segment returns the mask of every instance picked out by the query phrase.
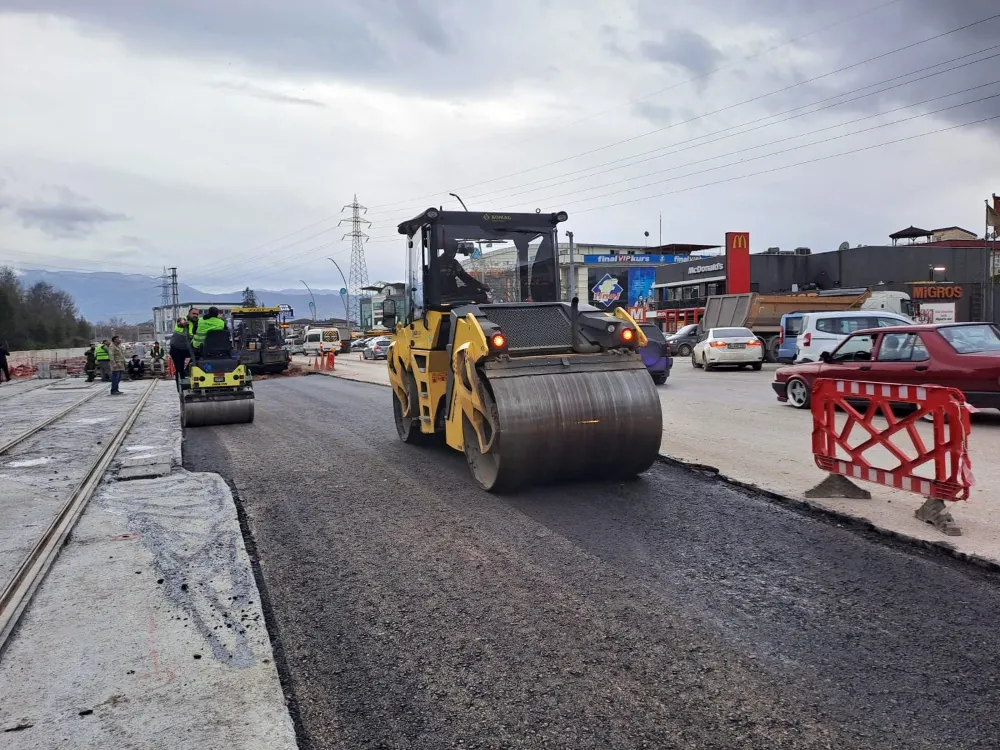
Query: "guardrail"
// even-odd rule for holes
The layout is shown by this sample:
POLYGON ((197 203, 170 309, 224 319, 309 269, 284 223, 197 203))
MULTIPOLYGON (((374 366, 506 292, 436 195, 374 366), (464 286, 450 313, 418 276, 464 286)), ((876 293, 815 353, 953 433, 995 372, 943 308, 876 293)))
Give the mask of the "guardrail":
POLYGON ((806 497, 871 497, 869 493, 848 480, 860 480, 926 496, 927 500, 916 513, 917 518, 933 524, 948 534, 961 534, 943 503, 968 499, 974 480, 968 449, 968 439, 971 432, 970 408, 960 390, 940 386, 866 382, 820 378, 813 383, 811 407, 813 419, 812 444, 816 466, 829 473, 828 479, 806 493, 806 497), (886 452, 896 465, 878 465, 869 454, 874 451, 886 452), (931 422, 931 445, 917 430, 921 421, 931 422), (859 442, 853 441, 856 427, 868 435, 859 442), (911 413, 901 417, 895 411, 901 406, 911 413), (838 425, 838 410, 846 415, 843 425, 838 425), (897 442, 904 434, 909 441, 909 447, 897 442))

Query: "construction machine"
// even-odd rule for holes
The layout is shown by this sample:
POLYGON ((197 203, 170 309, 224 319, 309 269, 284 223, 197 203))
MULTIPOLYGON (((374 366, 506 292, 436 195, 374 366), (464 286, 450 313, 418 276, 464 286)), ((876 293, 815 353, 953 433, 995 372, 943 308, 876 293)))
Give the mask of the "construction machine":
POLYGON ((396 429, 404 443, 424 443, 442 439, 451 448, 464 452, 473 477, 484 490, 498 492, 549 481, 588 478, 628 479, 648 469, 658 454, 662 431, 661 407, 656 389, 637 350, 646 344, 646 337, 625 309, 607 313, 584 303, 560 301, 557 226, 568 218, 566 213, 454 212, 431 208, 397 227, 406 240, 406 291, 403 299, 383 302, 383 324, 396 332, 387 357, 396 429), (456 255, 469 255, 484 243, 503 246, 517 259, 489 285, 460 268, 456 255), (495 293, 506 301, 493 302, 495 293))
POLYGON ((200 351, 189 346, 191 360, 180 380, 181 420, 183 427, 195 427, 226 424, 251 423, 254 417, 254 396, 252 384, 252 375, 244 364, 238 359, 229 327, 207 333, 200 351))
MULTIPOLYGON (((287 371, 291 360, 290 347, 285 344, 283 332, 288 327, 284 320, 285 312, 281 307, 241 307, 232 309, 230 314, 234 329, 234 338, 240 362, 247 367, 252 374, 273 374, 287 371)), ((287 308, 290 314, 292 308, 287 308)))

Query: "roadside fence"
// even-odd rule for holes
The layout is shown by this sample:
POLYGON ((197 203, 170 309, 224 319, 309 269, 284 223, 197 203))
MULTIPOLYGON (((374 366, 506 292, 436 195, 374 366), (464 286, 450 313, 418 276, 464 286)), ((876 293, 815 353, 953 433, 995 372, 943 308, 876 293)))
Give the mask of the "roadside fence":
POLYGON ((829 474, 828 478, 804 494, 812 498, 835 497, 870 498, 870 493, 856 486, 851 480, 870 482, 924 496, 927 500, 916 513, 917 518, 931 523, 948 535, 961 534, 943 503, 968 499, 974 480, 968 449, 968 439, 971 432, 970 408, 960 390, 939 386, 849 381, 823 378, 813 383, 811 406, 813 419, 812 444, 816 465, 829 474), (930 445, 918 428, 922 422, 930 422, 930 445), (838 425, 838 411, 844 415, 838 425), (909 413, 899 417, 896 410, 909 413))

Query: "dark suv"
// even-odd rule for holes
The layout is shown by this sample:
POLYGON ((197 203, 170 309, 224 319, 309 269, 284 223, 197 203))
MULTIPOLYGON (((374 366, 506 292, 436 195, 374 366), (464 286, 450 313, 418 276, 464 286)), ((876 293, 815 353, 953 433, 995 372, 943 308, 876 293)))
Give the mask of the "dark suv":
POLYGON ((665 383, 670 373, 673 361, 664 335, 656 325, 651 323, 640 323, 639 325, 648 340, 647 345, 639 350, 648 371, 651 375, 655 384, 660 385, 665 383))
POLYGON ((699 335, 699 328, 698 324, 689 324, 684 326, 666 339, 669 349, 670 354, 684 358, 690 356, 695 345, 698 341, 699 335))

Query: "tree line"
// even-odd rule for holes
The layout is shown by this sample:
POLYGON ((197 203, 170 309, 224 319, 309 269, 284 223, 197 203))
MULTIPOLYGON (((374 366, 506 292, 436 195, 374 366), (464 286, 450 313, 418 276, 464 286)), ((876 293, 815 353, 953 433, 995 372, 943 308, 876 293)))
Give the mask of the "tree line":
POLYGON ((86 346, 91 342, 92 330, 90 324, 80 316, 73 299, 70 295, 44 282, 38 282, 29 287, 25 287, 11 268, 0 266, 0 343, 12 351, 86 346))

